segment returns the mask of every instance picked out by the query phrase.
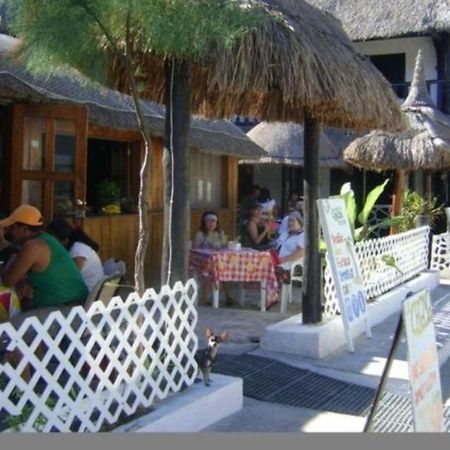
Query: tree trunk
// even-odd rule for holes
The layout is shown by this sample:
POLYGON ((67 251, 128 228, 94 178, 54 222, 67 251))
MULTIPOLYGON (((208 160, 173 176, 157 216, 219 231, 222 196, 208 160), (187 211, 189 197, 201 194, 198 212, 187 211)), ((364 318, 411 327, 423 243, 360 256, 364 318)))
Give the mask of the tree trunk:
POLYGON ((145 258, 149 240, 148 211, 147 197, 148 189, 148 182, 150 166, 150 159, 151 145, 150 140, 144 139, 144 157, 140 171, 140 188, 138 198, 139 226, 138 242, 135 254, 135 270, 134 274, 136 291, 141 297, 145 291, 145 274, 144 270, 145 258))
POLYGON ((312 324, 320 322, 322 313, 321 304, 321 265, 319 249, 319 228, 318 213, 316 203, 319 192, 319 153, 320 123, 315 119, 305 112, 304 131, 304 187, 305 249, 303 273, 302 308, 302 316, 304 324, 312 324))
POLYGON ((163 284, 173 285, 176 281, 186 282, 188 259, 187 245, 190 236, 190 232, 189 173, 189 152, 188 143, 191 115, 191 96, 190 65, 187 61, 171 60, 166 63, 166 120, 165 143, 163 158, 164 184, 164 230, 161 279, 163 284))
MULTIPOLYGON (((404 193, 405 188, 406 176, 406 172, 403 170, 396 170, 394 177, 394 188, 392 198, 391 217, 399 216, 401 214, 401 210, 404 193)), ((396 234, 398 231, 397 227, 390 227, 390 234, 396 234)))
POLYGON ((126 54, 123 56, 126 68, 132 96, 135 106, 136 116, 140 131, 144 141, 144 156, 140 171, 140 188, 138 196, 139 227, 138 236, 138 242, 135 254, 135 266, 134 275, 136 292, 141 296, 145 293, 145 259, 149 238, 148 213, 148 207, 147 200, 149 177, 151 153, 151 139, 145 124, 145 120, 138 91, 131 60, 131 45, 129 31, 129 15, 127 21, 126 48, 126 54))

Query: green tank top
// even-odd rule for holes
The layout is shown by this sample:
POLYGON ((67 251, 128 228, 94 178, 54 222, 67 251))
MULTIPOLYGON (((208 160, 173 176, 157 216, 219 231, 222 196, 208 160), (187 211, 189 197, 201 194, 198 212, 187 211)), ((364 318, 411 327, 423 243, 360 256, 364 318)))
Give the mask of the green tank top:
POLYGON ((34 291, 33 300, 33 308, 63 304, 79 301, 83 301, 88 296, 88 290, 83 280, 80 272, 69 253, 57 239, 46 233, 44 233, 38 237, 45 241, 50 248, 51 256, 49 265, 45 270, 40 272, 32 271, 28 272, 27 279, 34 291))

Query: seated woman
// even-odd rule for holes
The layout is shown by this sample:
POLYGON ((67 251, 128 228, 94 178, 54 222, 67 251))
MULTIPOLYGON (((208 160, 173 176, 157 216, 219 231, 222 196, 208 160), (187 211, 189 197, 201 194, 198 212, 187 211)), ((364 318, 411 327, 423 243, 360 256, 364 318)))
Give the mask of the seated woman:
POLYGON ((298 211, 292 211, 288 217, 288 232, 280 236, 278 241, 279 245, 278 253, 279 257, 280 265, 283 269, 290 270, 294 262, 300 260, 304 255, 304 244, 303 221, 302 214, 298 211))
POLYGON ((98 244, 96 243, 80 229, 74 229, 71 224, 65 220, 60 218, 56 218, 49 223, 47 230, 60 241, 69 252, 71 256, 81 273, 81 275, 89 291, 105 276, 102 264, 97 252, 98 248, 98 244))
MULTIPOLYGON (((195 236, 192 244, 192 248, 212 249, 217 250, 227 247, 228 238, 220 228, 218 218, 215 212, 211 211, 205 211, 202 216, 200 226, 195 236)), ((208 296, 213 289, 209 280, 202 280, 202 304, 204 305, 208 304, 207 299, 208 296)), ((222 283, 226 298, 226 305, 230 306, 234 303, 234 299, 231 297, 228 283, 222 283)))
POLYGON ((194 248, 204 248, 215 249, 226 248, 227 244, 227 237, 223 231, 220 228, 217 215, 212 211, 203 212, 199 229, 196 234, 192 246, 194 248))
POLYGON ((269 222, 263 219, 261 206, 255 202, 250 209, 250 216, 245 228, 242 239, 242 246, 252 248, 258 250, 265 250, 272 247, 270 239, 271 228, 269 222))

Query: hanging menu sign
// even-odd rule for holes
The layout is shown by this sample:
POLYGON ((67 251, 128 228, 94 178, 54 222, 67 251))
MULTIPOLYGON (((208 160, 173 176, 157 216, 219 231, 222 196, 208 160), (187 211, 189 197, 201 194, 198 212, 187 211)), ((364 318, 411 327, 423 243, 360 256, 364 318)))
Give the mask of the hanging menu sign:
POLYGON ((371 331, 368 321, 366 295, 354 246, 353 237, 344 200, 340 197, 333 197, 326 199, 318 199, 317 203, 321 226, 327 247, 327 257, 335 287, 347 340, 349 352, 355 351, 351 335, 351 328, 360 322, 365 321, 366 336, 371 337, 371 331))
POLYGON ((443 415, 443 409, 439 368, 434 329, 432 307, 428 290, 424 290, 404 300, 403 306, 403 316, 407 339, 409 375, 411 386, 412 401, 414 416, 414 427, 416 432, 444 432, 443 415))

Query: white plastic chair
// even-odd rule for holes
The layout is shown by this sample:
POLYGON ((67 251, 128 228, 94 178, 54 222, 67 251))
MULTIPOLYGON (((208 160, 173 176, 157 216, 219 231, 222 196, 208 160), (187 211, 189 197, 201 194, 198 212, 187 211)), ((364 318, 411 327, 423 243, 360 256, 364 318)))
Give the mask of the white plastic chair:
POLYGON ((117 272, 110 275, 105 276, 99 281, 97 283, 90 292, 84 304, 84 309, 87 311, 95 301, 102 301, 106 307, 110 301, 117 291, 119 287, 122 277, 121 273, 117 272))
POLYGON ((299 267, 303 268, 303 257, 293 263, 290 269, 290 283, 288 284, 283 283, 281 291, 281 298, 280 313, 287 313, 287 304, 293 302, 292 289, 292 285, 293 281, 303 282, 303 275, 295 275, 295 267, 299 267))

